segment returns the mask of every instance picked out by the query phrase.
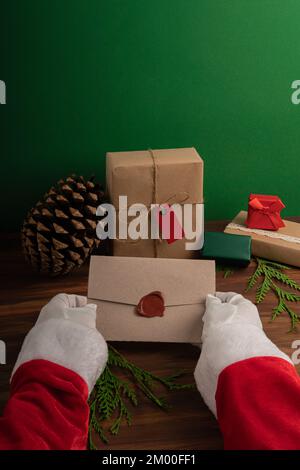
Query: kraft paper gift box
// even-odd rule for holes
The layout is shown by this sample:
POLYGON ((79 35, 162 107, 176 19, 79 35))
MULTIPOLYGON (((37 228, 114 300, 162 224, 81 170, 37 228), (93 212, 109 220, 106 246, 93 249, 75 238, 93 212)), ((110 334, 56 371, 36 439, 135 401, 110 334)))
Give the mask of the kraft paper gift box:
POLYGON ((202 319, 205 309, 205 301, 207 294, 215 294, 215 261, 165 259, 104 256, 91 256, 88 291, 89 302, 97 303, 97 327, 106 340, 121 341, 178 342, 197 343, 201 342, 202 324, 202 319), (164 302, 165 309, 163 316, 147 317, 137 314, 137 307, 142 299, 149 294, 160 292, 164 302))
MULTIPOLYGON (((116 209, 119 217, 119 196, 127 196, 128 207, 134 204, 143 204, 149 213, 151 204, 180 204, 183 208, 183 204, 193 204, 193 226, 195 230, 196 210, 195 205, 199 204, 201 225, 196 237, 199 241, 199 249, 203 244, 203 233, 204 229, 203 216, 203 161, 194 148, 181 148, 177 149, 170 149, 107 153, 106 168, 107 189, 110 201, 116 209)), ((114 256, 132 256, 170 258, 191 258, 196 256, 196 251, 186 249, 185 238, 177 240, 170 244, 165 240, 139 239, 140 240, 122 239, 117 237, 112 243, 114 256)))
POLYGON ((251 229, 246 226, 247 212, 242 210, 225 229, 225 233, 251 236, 252 240, 252 255, 294 266, 300 267, 300 224, 286 220, 284 220, 285 227, 280 228, 278 231, 271 231, 256 229, 251 229))

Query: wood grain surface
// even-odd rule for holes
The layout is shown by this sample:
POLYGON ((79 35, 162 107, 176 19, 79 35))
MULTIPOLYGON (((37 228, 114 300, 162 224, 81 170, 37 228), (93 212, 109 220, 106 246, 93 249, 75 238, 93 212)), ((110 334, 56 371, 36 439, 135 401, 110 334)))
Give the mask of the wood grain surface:
MULTIPOLYGON (((0 412, 2 412, 9 393, 9 378, 24 337, 33 325, 42 306, 56 294, 62 292, 87 295, 88 265, 83 266, 81 270, 64 278, 56 279, 44 278, 37 274, 33 274, 30 268, 25 263, 22 255, 18 236, 1 235, 0 252, 1 259, 0 282, 0 339, 5 341, 7 349, 7 365, 0 365, 0 412)), ((201 399, 200 394, 196 391, 177 391, 166 394, 172 408, 167 412, 161 411, 141 394, 139 396, 140 405, 133 409, 133 423, 130 428, 123 424, 118 436, 111 437, 109 445, 101 447, 109 449, 222 449, 222 440, 216 421, 201 399)), ((136 364, 157 374, 167 375, 179 369, 184 369, 188 371, 184 381, 193 381, 193 372, 200 352, 197 347, 187 344, 116 343, 117 349, 136 364)), ((271 311, 276 302, 275 297, 270 293, 259 309, 266 333, 277 346, 289 355, 292 353, 291 344, 293 340, 300 339, 300 332, 289 333, 289 318, 284 314, 275 321, 270 323, 271 311)), ((234 270, 233 274, 224 280, 222 271, 217 273, 217 290, 244 293, 247 280, 255 266, 253 261, 248 268, 234 270)), ((222 230, 225 222, 209 222, 206 228, 210 230, 222 230)), ((300 270, 294 269, 290 271, 292 278, 300 282, 300 270)), ((246 295, 249 299, 254 300, 254 291, 246 295)))

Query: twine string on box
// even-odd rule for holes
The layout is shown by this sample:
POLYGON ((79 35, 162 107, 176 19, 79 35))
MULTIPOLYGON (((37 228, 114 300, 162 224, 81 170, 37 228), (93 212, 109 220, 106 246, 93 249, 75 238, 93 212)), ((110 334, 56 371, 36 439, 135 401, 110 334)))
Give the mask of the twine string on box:
MULTIPOLYGON (((157 185, 158 177, 158 170, 157 159, 155 155, 154 150, 148 149, 149 154, 152 160, 153 177, 152 194, 152 204, 158 205, 158 183, 157 185)), ((189 193, 184 191, 180 191, 182 192, 172 194, 170 197, 159 205, 168 204, 175 204, 173 203, 181 204, 185 203, 190 197, 189 193)), ((154 253, 154 257, 157 258, 158 256, 158 244, 163 242, 159 233, 159 238, 154 238, 153 241, 154 253)), ((125 243, 134 244, 139 243, 140 239, 135 240, 129 239, 118 239, 119 244, 121 242, 125 243)), ((147 210, 149 219, 150 217, 152 207, 148 207, 147 210)), ((122 211, 118 211, 120 219, 122 218, 122 211)))
MULTIPOLYGON (((152 164, 153 170, 153 187, 152 200, 155 205, 157 202, 157 178, 158 168, 156 162, 154 151, 151 149, 149 149, 150 157, 151 155, 153 166, 152 164)), ((154 253, 154 257, 157 258, 158 256, 158 252, 157 239, 153 238, 154 253)), ((149 215, 151 211, 149 209, 148 211, 148 215, 149 215)))
MULTIPOLYGON (((156 205, 158 204, 157 183, 158 168, 154 151, 153 149, 148 149, 148 153, 149 152, 152 159, 153 165, 153 186, 152 203, 156 205)), ((182 192, 180 193, 175 193, 162 203, 159 205, 170 204, 173 199, 174 203, 182 204, 189 199, 190 196, 188 192, 182 192), (180 199, 179 195, 183 195, 184 196, 180 199)), ((162 243, 163 239, 162 241, 160 234, 158 239, 153 238, 154 246, 154 257, 157 258, 158 256, 158 243, 162 243)), ((148 209, 148 214, 151 214, 151 209, 148 209)))

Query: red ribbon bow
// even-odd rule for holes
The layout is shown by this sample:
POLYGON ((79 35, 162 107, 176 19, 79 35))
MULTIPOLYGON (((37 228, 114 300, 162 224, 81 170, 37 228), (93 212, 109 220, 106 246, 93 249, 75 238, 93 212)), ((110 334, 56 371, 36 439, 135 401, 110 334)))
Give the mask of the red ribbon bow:
MULTIPOLYGON (((251 228, 264 228, 276 230, 284 225, 284 224, 280 216, 280 212, 285 206, 279 198, 274 196, 274 200, 267 201, 267 205, 262 203, 258 197, 254 197, 249 200, 249 209, 252 209, 253 211, 257 211, 267 217, 271 223, 271 227, 259 227, 260 223, 255 227, 256 223, 253 223, 253 220, 249 220, 249 213, 248 218, 248 224, 251 228)), ((253 219, 253 215, 251 218, 253 219)))
POLYGON ((249 206, 256 210, 260 210, 269 215, 276 212, 280 212, 285 206, 280 199, 277 199, 273 201, 270 205, 266 206, 263 205, 260 200, 256 197, 249 201, 249 206))

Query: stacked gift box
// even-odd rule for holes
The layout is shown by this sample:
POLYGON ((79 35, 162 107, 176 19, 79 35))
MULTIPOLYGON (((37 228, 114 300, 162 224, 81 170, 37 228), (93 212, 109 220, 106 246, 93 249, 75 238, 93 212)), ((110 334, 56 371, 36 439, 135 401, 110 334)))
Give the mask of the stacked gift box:
MULTIPOLYGON (((177 149, 149 150, 126 152, 111 152, 107 154, 107 186, 109 198, 117 212, 117 236, 113 241, 113 255, 118 256, 153 257, 164 258, 193 258, 198 254, 191 250, 186 250, 187 239, 183 231, 181 235, 172 239, 159 236, 153 240, 150 235, 150 223, 147 238, 132 239, 125 233, 122 239, 119 233, 119 225, 126 219, 127 226, 134 217, 127 214, 127 209, 120 208, 120 196, 127 196, 127 206, 142 205, 146 218, 151 215, 151 205, 158 205, 166 210, 176 203, 182 208, 186 205, 192 205, 193 228, 196 229, 196 219, 198 215, 198 223, 196 236, 198 240, 198 249, 202 248, 204 227, 203 220, 203 161, 194 148, 181 148, 177 149)), ((160 211, 160 218, 165 215, 160 211)))
POLYGON ((294 266, 300 267, 300 224, 290 221, 281 219, 280 212, 285 207, 278 196, 255 195, 251 194, 249 200, 248 213, 244 211, 239 212, 232 222, 228 224, 224 231, 228 234, 233 234, 241 236, 251 236, 252 242, 252 255, 294 266))

